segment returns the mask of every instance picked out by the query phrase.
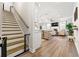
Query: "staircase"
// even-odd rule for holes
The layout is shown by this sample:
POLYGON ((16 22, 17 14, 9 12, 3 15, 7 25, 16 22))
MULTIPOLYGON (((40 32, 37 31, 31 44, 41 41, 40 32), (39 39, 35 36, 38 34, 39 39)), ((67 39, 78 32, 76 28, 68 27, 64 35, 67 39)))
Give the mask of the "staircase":
POLYGON ((15 56, 23 52, 24 52, 24 35, 18 24, 13 15, 11 12, 4 11, 4 15, 3 18, 4 16, 2 23, 2 35, 3 37, 7 37, 7 56, 12 56, 10 57, 15 56))

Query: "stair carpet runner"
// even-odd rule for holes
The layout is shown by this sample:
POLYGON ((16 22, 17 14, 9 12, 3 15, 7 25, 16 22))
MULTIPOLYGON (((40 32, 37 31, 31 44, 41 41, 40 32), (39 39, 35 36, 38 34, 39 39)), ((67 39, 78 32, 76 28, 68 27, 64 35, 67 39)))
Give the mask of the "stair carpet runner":
POLYGON ((11 12, 4 11, 4 17, 2 23, 2 36, 8 37, 7 38, 7 56, 11 56, 11 57, 15 56, 23 51, 24 47, 24 36, 20 28, 13 15, 11 12), (21 52, 21 50, 22 50, 22 51, 21 52))

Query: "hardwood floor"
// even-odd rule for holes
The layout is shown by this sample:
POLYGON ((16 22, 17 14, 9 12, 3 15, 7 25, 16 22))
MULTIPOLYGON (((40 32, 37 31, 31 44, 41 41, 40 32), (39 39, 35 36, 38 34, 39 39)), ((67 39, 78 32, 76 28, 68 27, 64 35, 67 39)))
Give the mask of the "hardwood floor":
POLYGON ((43 39, 41 48, 37 49, 38 50, 34 53, 29 52, 29 51, 19 56, 20 57, 78 57, 78 54, 75 46, 73 40, 72 42, 67 39, 67 38, 63 36, 64 37, 60 36, 54 36, 49 40, 45 40, 43 39))

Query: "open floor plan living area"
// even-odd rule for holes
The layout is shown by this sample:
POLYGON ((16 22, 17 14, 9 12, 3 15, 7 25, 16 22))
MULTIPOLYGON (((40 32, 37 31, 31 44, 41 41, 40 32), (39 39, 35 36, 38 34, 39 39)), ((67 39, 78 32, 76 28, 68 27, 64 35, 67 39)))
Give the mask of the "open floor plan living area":
POLYGON ((79 19, 78 15, 79 15, 78 9, 79 11, 79 3, 77 2, 0 2, 0 57, 79 57, 79 19))

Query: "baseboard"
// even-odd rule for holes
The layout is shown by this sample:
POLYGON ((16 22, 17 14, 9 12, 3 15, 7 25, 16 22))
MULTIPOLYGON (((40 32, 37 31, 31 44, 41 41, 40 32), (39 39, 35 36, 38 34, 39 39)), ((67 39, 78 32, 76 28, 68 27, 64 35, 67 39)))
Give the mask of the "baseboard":
POLYGON ((29 49, 30 52, 33 53, 37 50, 34 49, 29 49))

